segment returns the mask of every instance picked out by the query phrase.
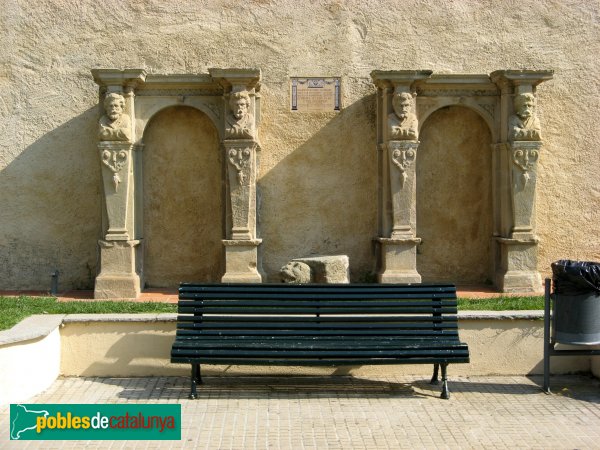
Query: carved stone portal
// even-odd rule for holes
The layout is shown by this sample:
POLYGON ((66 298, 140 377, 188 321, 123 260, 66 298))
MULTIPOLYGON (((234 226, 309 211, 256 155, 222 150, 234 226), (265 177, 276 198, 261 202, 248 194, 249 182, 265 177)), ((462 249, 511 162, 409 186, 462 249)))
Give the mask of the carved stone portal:
POLYGON ((167 107, 181 105, 193 107, 205 113, 213 122, 222 142, 224 171, 227 175, 225 190, 227 223, 222 233, 226 271, 221 280, 225 282, 262 282, 257 249, 261 242, 256 236, 256 188, 257 152, 260 148, 257 139, 257 119, 260 109, 260 71, 253 69, 210 69, 206 75, 149 75, 142 69, 96 69, 91 72, 100 89, 100 101, 104 110, 98 126, 98 151, 102 172, 104 192, 103 237, 99 242, 100 260, 100 272, 96 278, 95 298, 137 298, 143 285, 143 253, 139 244, 143 237, 142 217, 141 158, 144 145, 142 139, 146 125, 155 114, 167 107))
POLYGON ((417 269, 417 246, 420 242, 416 220, 416 166, 419 162, 419 146, 418 135, 423 122, 436 110, 451 105, 465 106, 479 113, 490 128, 493 145, 489 151, 493 149, 491 173, 484 175, 492 180, 493 198, 493 215, 494 267, 490 268, 490 276, 501 291, 541 291, 541 278, 537 270, 537 238, 535 234, 535 196, 538 162, 541 152, 541 128, 536 113, 535 89, 538 84, 553 77, 551 71, 508 70, 495 72, 490 75, 432 75, 431 71, 405 71, 374 71, 370 74, 377 89, 377 147, 379 151, 379 199, 378 236, 375 240, 379 248, 378 263, 378 280, 383 283, 414 283, 422 281, 417 269))

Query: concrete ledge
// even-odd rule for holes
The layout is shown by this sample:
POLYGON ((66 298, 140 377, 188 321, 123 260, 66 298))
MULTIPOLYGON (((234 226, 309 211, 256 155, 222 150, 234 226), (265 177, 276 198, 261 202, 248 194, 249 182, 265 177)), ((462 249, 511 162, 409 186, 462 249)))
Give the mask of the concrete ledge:
POLYGON ((65 315, 35 315, 25 319, 11 329, 0 332, 0 396, 0 405, 23 401, 47 389, 56 379, 60 372, 61 350, 61 342, 59 328, 65 315))
MULTIPOLYGON (((46 389, 59 376, 93 376, 116 377, 147 376, 188 376, 188 364, 170 364, 170 349, 175 337, 177 314, 154 313, 150 314, 87 314, 31 316, 9 330, 0 333, 0 404, 22 401, 46 389)), ((470 346, 471 363, 451 365, 450 376, 530 375, 543 373, 543 311, 464 311, 459 313, 460 338, 470 346)), ((430 375, 431 367, 426 365, 368 366, 324 368, 316 367, 209 366, 203 371, 207 375, 253 375, 257 374, 284 375, 343 375, 370 376, 405 375, 430 375)), ((600 376, 600 359, 587 356, 567 356, 551 358, 551 373, 556 374, 587 372, 600 376)))
POLYGON ((26 318, 10 329, 6 330, 0 331, 0 347, 12 343, 19 343, 44 337, 48 335, 61 325, 66 316, 63 314, 52 315, 33 315, 26 318))

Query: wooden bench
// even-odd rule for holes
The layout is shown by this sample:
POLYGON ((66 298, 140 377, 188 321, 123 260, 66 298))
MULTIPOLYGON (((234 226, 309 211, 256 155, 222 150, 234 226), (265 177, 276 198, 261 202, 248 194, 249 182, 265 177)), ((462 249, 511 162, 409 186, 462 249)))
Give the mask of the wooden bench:
POLYGON ((460 342, 458 334, 456 291, 454 285, 332 284, 200 284, 182 283, 179 292, 177 334, 171 353, 171 363, 190 363, 192 367, 190 398, 197 398, 196 384, 201 382, 200 364, 251 365, 328 366, 384 364, 435 364, 431 384, 437 384, 439 367, 443 384, 440 397, 448 399, 447 366, 451 363, 469 363, 469 354, 467 344, 460 342))

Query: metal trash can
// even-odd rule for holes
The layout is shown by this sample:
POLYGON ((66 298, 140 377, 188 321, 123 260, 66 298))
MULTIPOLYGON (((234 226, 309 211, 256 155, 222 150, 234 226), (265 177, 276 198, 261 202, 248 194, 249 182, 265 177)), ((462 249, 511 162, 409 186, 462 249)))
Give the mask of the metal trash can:
POLYGON ((552 263, 554 290, 554 317, 555 339, 557 343, 583 345, 593 345, 600 344, 600 263, 560 260, 552 263))

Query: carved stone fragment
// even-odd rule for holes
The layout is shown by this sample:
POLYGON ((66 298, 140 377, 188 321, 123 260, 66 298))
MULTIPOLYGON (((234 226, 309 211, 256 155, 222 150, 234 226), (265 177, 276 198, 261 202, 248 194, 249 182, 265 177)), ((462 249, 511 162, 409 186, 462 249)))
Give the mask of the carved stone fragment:
POLYGON ((280 269, 280 274, 282 282, 290 284, 303 284, 310 283, 312 279, 310 266, 302 262, 295 261, 291 261, 285 265, 280 269))

